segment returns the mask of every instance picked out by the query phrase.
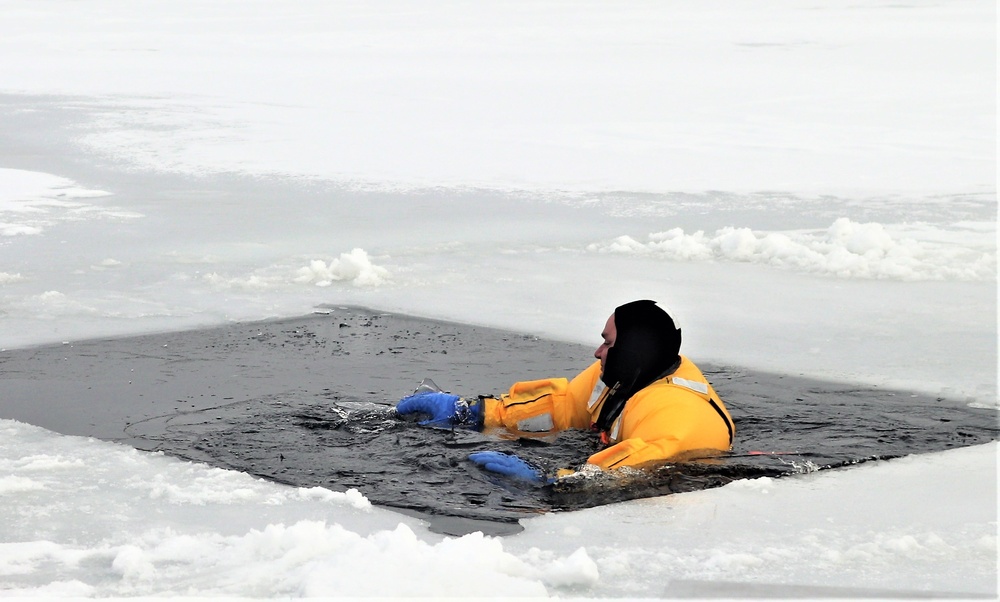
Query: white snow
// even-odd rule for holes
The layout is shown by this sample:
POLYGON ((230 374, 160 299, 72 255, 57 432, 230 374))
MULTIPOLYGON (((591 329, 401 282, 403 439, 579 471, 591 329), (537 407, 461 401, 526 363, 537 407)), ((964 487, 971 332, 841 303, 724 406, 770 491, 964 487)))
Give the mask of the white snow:
POLYGON ((363 249, 355 248, 349 253, 341 253, 340 257, 327 263, 321 259, 313 260, 306 266, 298 269, 295 282, 299 283, 314 284, 318 286, 329 286, 336 281, 348 281, 357 286, 378 286, 388 279, 390 274, 388 270, 372 263, 368 255, 363 249))
MULTIPOLYGON (((4 4, 0 30, 0 349, 310 312, 317 304, 351 303, 595 344, 610 309, 633 298, 656 298, 677 313, 691 357, 753 368, 929 392, 977 406, 997 409, 996 5, 987 1, 859 3, 846 0, 734 2, 387 2, 377 3, 13 0, 4 4)), ((660 596, 671 582, 743 582, 996 594, 996 444, 775 481, 741 481, 720 489, 531 519, 517 537, 443 539, 416 520, 368 506, 362 494, 290 489, 222 471, 1 420, 0 590, 9 595, 131 596, 466 595, 660 596)))
POLYGON ((592 243, 586 250, 604 253, 650 255, 663 259, 683 261, 712 260, 759 263, 777 267, 849 278, 865 278, 907 280, 989 280, 996 276, 995 234, 984 223, 951 225, 949 241, 940 240, 949 230, 916 224, 894 225, 895 234, 879 223, 856 223, 847 218, 839 218, 824 231, 755 232, 748 228, 727 226, 710 235, 701 230, 687 235, 682 228, 648 234, 646 244, 625 234, 606 244, 592 243))
POLYGON ((8 520, 0 547, 0 582, 6 595, 136 596, 149 595, 265 597, 288 596, 527 596, 644 597, 665 595, 672 580, 862 587, 876 590, 980 593, 992 591, 996 580, 996 443, 779 480, 765 478, 731 483, 723 488, 548 515, 525 521, 525 532, 505 538, 484 537, 480 532, 456 539, 432 535, 416 520, 371 506, 360 493, 286 487, 236 473, 90 439, 62 436, 14 421, 0 420, 0 494, 8 520))
POLYGON ((649 581, 666 584, 672 579, 683 579, 887 588, 897 591, 988 591, 996 580, 995 485, 996 448, 996 443, 918 458, 913 457, 781 480, 763 479, 737 481, 717 490, 664 497, 590 509, 578 514, 551 514, 529 522, 526 532, 510 540, 520 545, 539 545, 557 554, 565 552, 574 529, 583 529, 575 538, 595 542, 586 549, 598 565, 612 567, 606 578, 626 588, 623 595, 650 595, 649 581), (983 482, 969 478, 971 471, 982 469, 983 482), (899 487, 905 494, 885 495, 899 487), (982 580, 980 586, 972 586, 977 574, 982 580))
POLYGON ((597 569, 582 547, 543 559, 506 552, 504 541, 477 533, 457 539, 429 535, 417 520, 372 507, 356 489, 345 493, 280 486, 239 473, 180 461, 90 439, 61 436, 14 421, 0 420, 0 468, 8 475, 0 480, 0 493, 7 521, 0 553, 0 583, 6 595, 131 596, 142 595, 179 595, 259 597, 290 596, 433 596, 546 595, 548 587, 593 586, 597 581, 597 569))

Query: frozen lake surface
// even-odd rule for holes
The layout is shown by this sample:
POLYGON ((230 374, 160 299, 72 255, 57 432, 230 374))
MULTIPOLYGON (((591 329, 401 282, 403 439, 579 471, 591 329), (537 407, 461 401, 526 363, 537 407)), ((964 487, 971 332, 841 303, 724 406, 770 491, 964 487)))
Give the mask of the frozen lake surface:
MULTIPOLYGON (((699 362, 883 390, 897 389, 979 412, 997 410, 996 4, 982 0, 900 5, 772 0, 736 7, 727 2, 630 4, 521 2, 340 4, 182 1, 165 4, 15 0, 4 5, 0 30, 0 348, 13 355, 35 346, 305 315, 321 305, 356 305, 593 347, 612 307, 635 298, 655 298, 673 311, 684 331, 684 352, 699 362)), ((779 480, 746 478, 715 489, 535 517, 514 536, 443 538, 417 519, 371 507, 363 493, 291 487, 110 443, 69 436, 0 417, 0 497, 14 520, 0 523, 0 589, 13 595, 493 595, 641 596, 751 584, 736 593, 813 592, 809 587, 996 595, 996 442, 779 480)), ((507 383, 525 376, 516 364, 492 375, 507 383)), ((71 405, 74 391, 37 402, 71 405)))

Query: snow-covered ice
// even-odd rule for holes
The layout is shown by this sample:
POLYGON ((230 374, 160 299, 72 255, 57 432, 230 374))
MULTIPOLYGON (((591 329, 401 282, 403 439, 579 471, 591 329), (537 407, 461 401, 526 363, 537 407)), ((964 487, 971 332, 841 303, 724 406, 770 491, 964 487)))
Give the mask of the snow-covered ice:
POLYGON ((546 515, 525 522, 525 532, 506 538, 483 537, 481 532, 453 539, 428 533, 418 521, 370 505, 360 493, 284 487, 242 474, 185 462, 105 442, 60 435, 12 421, 0 421, 0 493, 5 503, 4 543, 0 547, 0 575, 7 595, 133 596, 137 595, 264 596, 537 596, 551 594, 609 597, 664 595, 671 580, 715 581, 859 587, 875 590, 982 593, 996 585, 995 479, 972 479, 970 473, 996 465, 997 443, 780 480, 762 479, 738 481, 719 489, 546 515))

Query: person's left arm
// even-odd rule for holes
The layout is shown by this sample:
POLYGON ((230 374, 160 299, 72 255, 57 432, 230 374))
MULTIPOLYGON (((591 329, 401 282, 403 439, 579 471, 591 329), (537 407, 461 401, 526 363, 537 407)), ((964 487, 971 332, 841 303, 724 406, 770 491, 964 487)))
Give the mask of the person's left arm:
POLYGON ((648 441, 639 437, 634 437, 624 440, 590 456, 587 462, 595 465, 605 470, 610 470, 622 467, 633 467, 659 460, 665 460, 674 456, 682 451, 682 442, 673 435, 667 435, 648 441))
POLYGON ((623 417, 622 432, 625 438, 619 442, 591 456, 587 462, 608 470, 626 466, 633 467, 655 461, 667 460, 687 451, 698 450, 729 450, 731 442, 726 423, 704 398, 675 388, 663 391, 669 395, 649 395, 627 410, 623 417))

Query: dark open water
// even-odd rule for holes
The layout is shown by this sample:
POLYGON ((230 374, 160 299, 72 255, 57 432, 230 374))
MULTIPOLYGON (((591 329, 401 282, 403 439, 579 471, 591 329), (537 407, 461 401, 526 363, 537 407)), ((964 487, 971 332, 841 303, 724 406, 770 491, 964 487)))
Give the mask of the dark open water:
POLYGON ((869 390, 814 386, 803 388, 794 399, 773 399, 741 394, 738 378, 730 379, 725 371, 709 374, 729 403, 739 433, 733 451, 723 457, 665 465, 653 471, 615 477, 591 476, 544 487, 491 475, 466 460, 470 452, 488 449, 508 451, 550 468, 578 465, 598 448, 593 434, 567 431, 550 440, 504 439, 462 429, 427 428, 394 417, 384 404, 329 392, 312 397, 267 398, 227 406, 220 419, 217 412, 170 421, 169 436, 160 441, 157 449, 298 486, 320 485, 334 489, 359 488, 374 504, 473 521, 438 521, 445 532, 465 532, 463 525, 495 533, 510 532, 518 520, 546 511, 566 511, 631 499, 716 487, 740 478, 764 476, 776 477, 992 441, 998 434, 995 411, 975 409, 926 398, 903 395, 873 397, 869 390))
POLYGON ((590 348, 499 331, 352 308, 337 308, 324 315, 203 330, 98 341, 7 352, 0 359, 0 417, 19 419, 68 434, 86 434, 241 471, 293 486, 358 489, 374 503, 430 519, 433 529, 453 535, 478 530, 493 534, 517 532, 518 521, 544 512, 567 511, 626 500, 715 487, 743 477, 782 476, 987 442, 998 438, 997 411, 920 394, 852 386, 720 366, 701 366, 728 406, 738 429, 733 452, 722 457, 665 465, 656 470, 622 476, 601 475, 563 481, 553 486, 529 485, 486 473, 465 459, 472 451, 493 449, 513 452, 548 468, 577 466, 598 448, 593 434, 573 431, 545 440, 505 439, 466 430, 428 428, 394 417, 391 406, 425 377, 458 394, 500 393, 516 380, 574 374, 591 362, 590 348))

